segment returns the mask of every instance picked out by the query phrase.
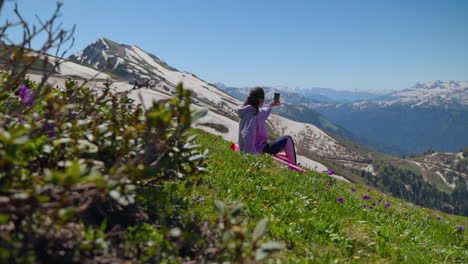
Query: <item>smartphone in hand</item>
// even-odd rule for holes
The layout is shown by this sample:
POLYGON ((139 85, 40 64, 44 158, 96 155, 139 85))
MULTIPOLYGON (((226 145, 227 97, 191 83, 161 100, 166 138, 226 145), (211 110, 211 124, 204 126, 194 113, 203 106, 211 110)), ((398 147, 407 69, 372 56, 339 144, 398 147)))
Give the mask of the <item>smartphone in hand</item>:
POLYGON ((280 101, 280 93, 274 93, 274 103, 279 103, 280 101))

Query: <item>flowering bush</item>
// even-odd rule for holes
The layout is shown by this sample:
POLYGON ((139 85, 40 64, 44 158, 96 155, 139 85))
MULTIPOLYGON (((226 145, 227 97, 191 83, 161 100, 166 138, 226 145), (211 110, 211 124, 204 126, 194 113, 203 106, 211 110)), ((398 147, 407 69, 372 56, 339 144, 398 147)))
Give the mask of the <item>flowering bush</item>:
MULTIPOLYGON (((10 76, 4 72, 0 86, 0 93, 5 94, 9 92, 8 97, 0 102, 1 127, 0 132, 0 176, 1 199, 0 213, 2 217, 1 227, 2 243, 0 250, 13 249, 1 255, 27 262, 38 256, 53 260, 84 257, 104 253, 95 246, 91 248, 84 246, 92 242, 86 235, 87 225, 106 221, 106 231, 149 221, 148 215, 138 202, 146 199, 139 191, 151 189, 156 191, 163 181, 174 181, 189 176, 193 181, 197 174, 204 171, 204 159, 207 155, 200 152, 189 130, 193 115, 189 109, 189 92, 180 85, 176 88, 179 95, 170 101, 156 102, 144 113, 140 106, 136 106, 123 94, 111 94, 107 88, 98 94, 69 80, 62 91, 49 87, 38 96, 32 96, 39 91, 37 84, 25 79, 19 88, 8 87, 5 82, 10 76), (61 243, 66 233, 71 235, 66 243, 61 243), (14 247, 19 243, 22 247, 14 247)), ((113 243, 102 239, 103 243, 113 243)))

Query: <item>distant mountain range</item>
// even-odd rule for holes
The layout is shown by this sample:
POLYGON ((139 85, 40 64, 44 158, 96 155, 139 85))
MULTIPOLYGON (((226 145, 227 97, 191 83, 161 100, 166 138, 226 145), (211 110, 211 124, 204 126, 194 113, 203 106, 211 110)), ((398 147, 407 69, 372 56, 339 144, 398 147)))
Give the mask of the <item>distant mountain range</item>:
POLYGON ((387 92, 376 92, 357 91, 337 90, 329 88, 285 88, 284 90, 288 92, 292 92, 306 97, 313 100, 326 103, 346 103, 363 100, 374 100, 387 95, 387 92))
POLYGON ((371 140, 396 146, 401 149, 401 155, 409 155, 431 149, 454 152, 468 146, 468 82, 459 82, 453 81, 447 82, 436 81, 432 82, 419 83, 411 88, 390 94, 379 100, 372 100, 341 104, 317 104, 312 107, 331 121, 347 129, 355 134, 362 136, 371 140))
MULTIPOLYGON (((347 91, 336 90, 329 88, 299 88, 277 87, 268 87, 262 86, 266 92, 267 98, 272 98, 274 92, 279 92, 283 94, 282 98, 282 102, 289 104, 301 105, 305 105, 307 106, 324 103, 345 103, 366 100, 377 99, 388 95, 388 93, 382 92, 347 91)), ((251 87, 245 87, 239 88, 233 87, 229 87, 220 82, 214 84, 219 88, 229 93, 240 100, 245 100, 251 87)))

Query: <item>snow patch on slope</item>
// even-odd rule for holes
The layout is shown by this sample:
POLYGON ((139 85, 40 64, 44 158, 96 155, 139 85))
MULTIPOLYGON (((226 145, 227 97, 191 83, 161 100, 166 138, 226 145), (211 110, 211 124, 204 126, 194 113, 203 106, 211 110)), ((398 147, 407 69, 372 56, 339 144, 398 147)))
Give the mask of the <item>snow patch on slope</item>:
POLYGON ((436 174, 442 179, 444 183, 452 189, 455 189, 456 188, 456 184, 454 183, 451 184, 448 182, 440 171, 436 171, 436 174))

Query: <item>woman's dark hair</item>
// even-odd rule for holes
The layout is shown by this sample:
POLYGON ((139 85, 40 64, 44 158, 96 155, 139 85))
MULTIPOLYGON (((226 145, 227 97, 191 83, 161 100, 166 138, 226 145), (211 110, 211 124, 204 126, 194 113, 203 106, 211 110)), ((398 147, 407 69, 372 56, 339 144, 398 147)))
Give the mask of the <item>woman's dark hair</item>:
POLYGON ((261 87, 256 87, 251 90, 247 99, 244 105, 250 105, 254 107, 257 111, 258 112, 260 101, 262 98, 263 100, 265 96, 264 91, 261 87))

